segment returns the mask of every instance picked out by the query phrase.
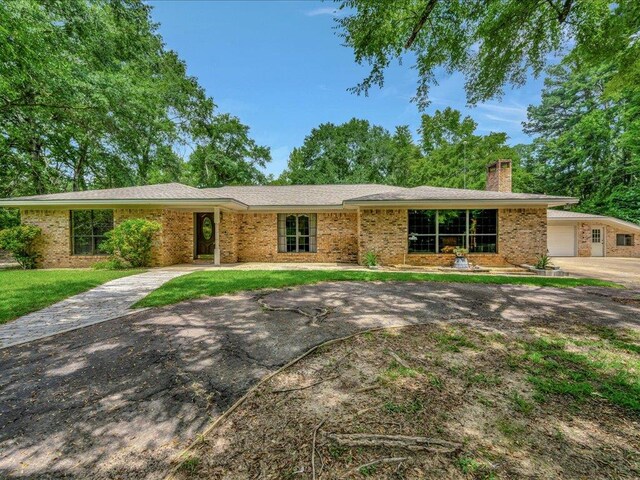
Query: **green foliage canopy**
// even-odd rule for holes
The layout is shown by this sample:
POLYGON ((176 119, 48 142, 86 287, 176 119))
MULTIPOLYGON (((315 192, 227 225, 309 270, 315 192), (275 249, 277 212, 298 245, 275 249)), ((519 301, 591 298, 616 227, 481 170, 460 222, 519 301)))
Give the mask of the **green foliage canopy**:
POLYGON ((206 126, 202 126, 197 145, 189 158, 186 182, 199 187, 214 187, 237 184, 258 184, 265 183, 269 180, 262 170, 271 160, 270 148, 263 146, 259 146, 249 135, 249 127, 242 124, 238 118, 227 114, 222 114, 214 117, 206 126))
POLYGON ((460 72, 465 76, 468 101, 473 104, 501 95, 505 85, 523 85, 529 73, 540 76, 552 55, 563 54, 570 45, 585 61, 596 62, 614 55, 621 57, 620 76, 624 76, 631 66, 637 63, 639 45, 632 40, 640 29, 640 3, 635 0, 612 2, 608 0, 401 0, 387 1, 371 0, 346 0, 338 2, 347 15, 336 20, 345 44, 353 49, 356 62, 371 65, 370 74, 353 91, 366 94, 371 87, 384 85, 384 72, 393 60, 414 59, 418 78, 416 99, 421 108, 429 104, 429 88, 436 84, 439 72, 460 72))
POLYGON ((408 127, 398 127, 393 135, 380 126, 371 125, 367 120, 353 119, 341 125, 330 123, 321 124, 306 137, 302 146, 293 150, 290 156, 287 168, 279 180, 284 183, 303 184, 379 183, 402 184, 406 182, 411 162, 420 154, 412 141, 408 127))
POLYGON ((447 108, 432 115, 423 114, 420 131, 420 142, 415 141, 408 126, 397 126, 393 135, 380 126, 371 125, 367 120, 353 119, 341 125, 323 124, 313 130, 306 138, 302 146, 292 151, 287 168, 279 179, 279 183, 306 184, 356 183, 383 183, 401 186, 429 185, 453 188, 485 189, 486 165, 502 157, 514 160, 514 187, 518 189, 525 186, 526 175, 518 166, 518 152, 506 144, 506 134, 499 132, 482 135, 476 133, 477 124, 469 117, 463 117, 458 110, 447 108))
POLYGON ((495 160, 508 158, 513 160, 513 187, 515 191, 521 191, 523 175, 518 163, 519 158, 516 150, 506 144, 507 136, 502 132, 492 132, 486 135, 476 134, 477 123, 467 116, 463 118, 460 112, 449 107, 441 111, 437 110, 433 115, 423 114, 421 124, 421 145, 424 157, 414 164, 411 180, 412 185, 428 185, 452 188, 484 189, 486 180, 486 167, 495 160))
MULTIPOLYGON (((257 149, 239 121, 230 122, 228 117, 214 115, 214 104, 194 78, 187 75, 185 64, 175 53, 166 49, 150 16, 150 6, 140 0, 7 0, 0 3, 0 174, 0 197, 48 193, 93 188, 105 188, 184 180, 185 171, 183 153, 209 134, 212 125, 229 125, 245 133, 236 137, 237 149, 257 149)), ((225 181, 243 182, 245 177, 234 178, 235 172, 243 176, 252 165, 234 165, 245 158, 235 156, 227 160, 225 181)), ((216 155, 217 142, 211 141, 208 148, 209 155, 216 155)), ((258 156, 263 163, 270 159, 263 146, 258 156)), ((202 175, 195 164, 191 172, 202 175)))
POLYGON ((539 105, 529 107, 525 131, 537 137, 526 153, 525 163, 531 174, 531 189, 544 193, 575 196, 581 199, 578 209, 588 212, 609 215, 640 223, 640 86, 628 85, 621 89, 609 87, 618 70, 612 61, 595 67, 586 67, 572 56, 550 69, 539 105))

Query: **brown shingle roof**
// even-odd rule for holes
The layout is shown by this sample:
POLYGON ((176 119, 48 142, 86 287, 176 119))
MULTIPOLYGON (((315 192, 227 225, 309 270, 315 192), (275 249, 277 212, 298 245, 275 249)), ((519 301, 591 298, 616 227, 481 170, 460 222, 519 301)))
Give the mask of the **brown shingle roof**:
POLYGON ((4 199, 0 199, 0 205, 12 206, 48 204, 65 205, 98 203, 108 205, 110 201, 122 203, 128 201, 139 204, 147 201, 151 204, 175 202, 181 204, 189 202, 208 204, 220 203, 235 204, 236 208, 256 208, 310 206, 335 208, 347 204, 368 204, 366 202, 401 203, 438 201, 442 202, 489 201, 524 203, 528 201, 556 205, 576 202, 571 197, 553 197, 543 195, 445 188, 424 186, 412 188, 373 184, 356 184, 269 186, 231 186, 201 189, 177 183, 164 184, 52 194, 4 199))
POLYGON ((453 200, 535 200, 566 199, 569 201, 574 200, 570 197, 555 197, 537 194, 513 193, 479 190, 461 189, 424 186, 410 188, 404 188, 397 191, 386 192, 378 194, 369 195, 350 199, 347 203, 355 203, 373 201, 408 201, 453 200))
POLYGON ((129 187, 81 191, 21 197, 6 199, 11 201, 30 200, 44 201, 53 200, 161 200, 190 199, 202 199, 209 198, 204 190, 185 185, 178 183, 161 184, 129 187))
POLYGON ((583 219, 614 218, 612 217, 607 217, 599 215, 563 210, 556 210, 551 209, 547 210, 547 219, 583 219))
POLYGON ((640 230, 640 225, 613 217, 586 213, 563 210, 557 210, 549 209, 547 212, 547 219, 553 221, 555 220, 560 221, 586 221, 593 220, 602 223, 609 223, 635 230, 640 230))
POLYGON ((213 196, 218 196, 224 198, 232 198, 250 206, 276 206, 280 205, 293 206, 299 205, 304 206, 339 206, 347 199, 368 195, 396 192, 404 190, 400 187, 375 184, 334 184, 330 185, 246 186, 231 186, 203 189, 213 196))

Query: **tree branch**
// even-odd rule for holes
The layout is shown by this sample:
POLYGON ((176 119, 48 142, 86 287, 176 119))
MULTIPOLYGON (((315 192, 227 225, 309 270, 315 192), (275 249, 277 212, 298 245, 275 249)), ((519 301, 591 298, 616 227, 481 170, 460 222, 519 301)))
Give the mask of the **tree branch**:
POLYGON ((418 22, 414 27, 412 32, 404 47, 405 49, 409 49, 412 45, 417 37, 418 34, 424 25, 427 21, 435 6, 438 0, 430 0, 421 16, 418 21, 418 22))
POLYGON ((565 22, 569 14, 573 4, 573 0, 565 0, 561 10, 560 10, 552 0, 546 0, 549 5, 556 11, 557 15, 558 22, 561 24, 565 22))

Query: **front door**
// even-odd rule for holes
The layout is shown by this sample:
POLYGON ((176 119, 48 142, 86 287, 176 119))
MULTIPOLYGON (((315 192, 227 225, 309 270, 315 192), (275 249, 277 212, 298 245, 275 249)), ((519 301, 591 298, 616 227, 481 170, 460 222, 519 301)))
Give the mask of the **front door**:
POLYGON ((196 227, 197 231, 196 242, 196 251, 198 256, 214 255, 215 243, 215 233, 214 213, 197 213, 196 216, 197 220, 196 227))
POLYGON ((602 230, 601 228, 593 228, 592 231, 591 254, 592 257, 602 257, 604 253, 604 248, 602 230))

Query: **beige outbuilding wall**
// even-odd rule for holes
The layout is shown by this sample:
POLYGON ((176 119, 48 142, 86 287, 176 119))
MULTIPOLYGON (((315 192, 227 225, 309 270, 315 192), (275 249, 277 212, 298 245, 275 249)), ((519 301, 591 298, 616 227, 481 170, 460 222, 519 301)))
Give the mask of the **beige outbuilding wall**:
POLYGON ((604 256, 611 257, 640 257, 640 234, 636 231, 602 223, 597 221, 590 221, 588 222, 579 222, 576 227, 577 237, 577 256, 582 257, 588 257, 592 256, 592 231, 595 227, 601 229, 604 241, 604 256), (633 236, 633 245, 629 246, 617 246, 617 234, 629 234, 633 236))

